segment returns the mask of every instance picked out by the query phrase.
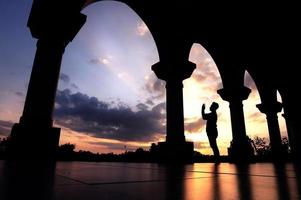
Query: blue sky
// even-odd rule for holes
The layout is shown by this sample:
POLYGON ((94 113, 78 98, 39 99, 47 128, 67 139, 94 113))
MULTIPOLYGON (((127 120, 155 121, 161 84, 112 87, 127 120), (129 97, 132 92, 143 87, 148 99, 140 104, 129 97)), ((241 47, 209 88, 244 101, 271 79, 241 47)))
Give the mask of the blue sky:
POLYGON ((0 3, 1 14, 0 21, 1 28, 0 35, 0 111, 0 118, 3 118, 11 120, 16 120, 16 116, 15 112, 20 112, 24 98, 22 98, 27 88, 26 86, 28 82, 28 76, 30 75, 31 67, 35 51, 35 40, 31 37, 30 33, 26 27, 27 20, 31 6, 31 2, 29 1, 20 2, 15 0, 11 1, 7 1, 1 0, 0 3))
MULTIPOLYGON (((164 90, 162 90, 163 82, 159 81, 151 71, 151 65, 158 61, 157 50, 153 39, 146 26, 137 14, 124 4, 115 2, 102 2, 85 8, 82 12, 88 16, 87 22, 75 38, 66 48, 62 63, 60 79, 58 89, 58 94, 54 119, 57 126, 65 125, 72 126, 66 123, 66 118, 62 119, 64 107, 59 102, 68 95, 69 99, 80 97, 81 103, 91 103, 90 98, 106 105, 112 109, 106 112, 126 113, 131 117, 136 118, 142 114, 145 119, 140 122, 146 121, 147 116, 151 117, 153 107, 164 104, 164 90), (151 111, 140 112, 143 108, 151 111)), ((2 127, 2 135, 7 135, 13 122, 17 122, 22 112, 33 60, 35 52, 36 39, 32 38, 29 30, 26 26, 32 3, 28 1, 19 2, 15 1, 5 2, 1 1, 1 25, 6 28, 0 31, 1 40, 0 69, 0 119, 5 126, 2 127)), ((94 131, 87 131, 97 137, 98 131, 104 130, 99 124, 96 136, 94 131)), ((149 126, 152 131, 158 125, 153 121, 149 126)), ((91 121, 85 121, 80 130, 84 129, 91 121)), ((125 127, 124 129, 131 133, 136 131, 125 127)), ((147 135, 155 134, 146 128, 147 135)), ((75 120, 72 116, 64 115, 64 117, 75 120)), ((99 113, 105 110, 95 110, 95 114, 99 113)), ((116 136, 116 138, 128 138, 125 136, 116 136)), ((160 131, 165 132, 164 128, 159 127, 160 131)), ((79 126, 71 128, 78 130, 79 126)), ((118 119, 122 121, 122 117, 116 117, 118 119)), ((138 140, 132 136, 131 140, 138 140)))
MULTIPOLYGON (((124 146, 133 149, 139 147, 147 148, 151 142, 156 142, 165 138, 165 89, 164 82, 157 79, 151 69, 151 65, 159 61, 157 50, 151 34, 139 16, 124 4, 110 1, 96 3, 85 8, 82 12, 88 16, 87 21, 76 37, 67 47, 63 58, 54 115, 55 125, 62 128, 61 143, 70 142, 75 143, 78 149, 90 150, 96 152, 119 152, 124 151, 124 146)), ((8 135, 13 122, 17 122, 22 112, 33 60, 35 52, 36 39, 32 38, 26 25, 32 1, 0 0, 0 135, 4 136, 8 135)), ((205 122, 200 117, 201 104, 206 103, 208 108, 212 101, 220 103, 218 127, 220 135, 218 143, 224 155, 231 140, 231 127, 228 103, 224 101, 216 94, 216 90, 222 87, 220 79, 215 63, 205 49, 199 43, 192 46, 189 60, 197 64, 197 68, 191 78, 184 81, 184 95, 185 129, 186 138, 195 142, 195 147, 203 153, 211 153, 204 128, 205 122)), ((245 85, 251 88, 252 92, 248 100, 244 102, 247 132, 251 137, 255 136, 268 137, 265 116, 259 112, 255 106, 260 100, 254 83, 248 74, 246 74, 245 85)), ((285 135, 285 127, 282 117, 279 116, 282 134, 285 135)))
MULTIPOLYGON (((82 12, 88 16, 87 22, 74 40, 67 46, 62 63, 61 72, 63 75, 67 75, 68 79, 62 79, 59 83, 59 89, 69 88, 73 91, 79 91, 86 94, 95 96, 103 100, 114 99, 119 99, 125 101, 132 106, 138 104, 137 95, 145 98, 145 94, 139 92, 145 81, 145 78, 152 75, 150 68, 152 64, 158 61, 157 51, 153 39, 147 30, 143 32, 144 25, 140 18, 124 4, 113 2, 102 2, 89 7, 82 12)), ((1 105, 13 102, 19 104, 22 99, 16 97, 17 92, 21 98, 26 91, 34 55, 36 39, 32 38, 26 25, 31 6, 31 2, 27 1, 21 2, 14 1, 10 2, 5 2, 1 1, 1 24, 3 28, 0 33, 1 38, 0 41, 1 47, 0 51, 1 77, 0 83, 1 97, 0 101, 1 105)), ((16 120, 15 116, 11 116, 10 120, 16 120)), ((23 108, 20 104, 18 112, 23 108)))

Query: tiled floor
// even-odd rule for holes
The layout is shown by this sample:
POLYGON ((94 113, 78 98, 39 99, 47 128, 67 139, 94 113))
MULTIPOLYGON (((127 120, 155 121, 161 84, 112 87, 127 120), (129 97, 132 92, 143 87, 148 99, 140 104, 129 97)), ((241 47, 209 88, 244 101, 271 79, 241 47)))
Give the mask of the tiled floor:
POLYGON ((264 164, 263 163, 237 166, 233 164, 224 163, 217 165, 210 163, 200 163, 182 166, 139 163, 96 163, 74 162, 59 162, 55 165, 47 164, 35 163, 7 163, 0 160, 0 199, 58 199, 75 200, 79 199, 92 200, 101 200, 114 199, 118 200, 129 199, 153 200, 170 199, 174 200, 179 199, 199 200, 202 199, 208 200, 213 199, 219 200, 224 199, 244 199, 248 200, 257 199, 263 200, 290 199, 301 199, 301 174, 295 165, 289 164, 284 165, 264 164))

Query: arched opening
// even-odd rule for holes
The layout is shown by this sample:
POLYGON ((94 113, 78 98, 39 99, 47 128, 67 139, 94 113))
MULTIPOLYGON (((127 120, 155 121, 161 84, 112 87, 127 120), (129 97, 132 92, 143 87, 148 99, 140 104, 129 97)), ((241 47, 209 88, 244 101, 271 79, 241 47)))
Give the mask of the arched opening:
MULTIPOLYGON (((284 115, 284 111, 282 108, 282 112, 280 112, 277 114, 278 118, 279 125, 280 129, 281 136, 282 138, 286 138, 289 139, 288 137, 288 133, 286 124, 285 119, 283 115, 284 115)), ((277 91, 277 101, 283 104, 281 95, 278 90, 277 91)))
MULTIPOLYGON (((246 120, 246 127, 248 135, 253 139, 256 137, 263 139, 266 143, 267 146, 270 142, 270 145, 272 134, 274 138, 276 133, 272 131, 277 131, 279 123, 279 129, 281 136, 282 140, 288 144, 288 138, 286 128, 285 121, 280 110, 275 110, 275 115, 279 118, 275 118, 278 122, 272 126, 275 129, 269 130, 268 126, 271 126, 271 121, 269 122, 267 117, 267 113, 261 113, 265 111, 259 111, 256 105, 260 106, 266 104, 264 99, 261 99, 255 83, 250 75, 246 70, 245 77, 245 85, 253 90, 252 91, 248 99, 244 104, 246 120)), ((282 104, 281 96, 277 90, 277 99, 274 100, 276 104, 276 100, 282 104)))
POLYGON ((244 81, 244 85, 252 90, 251 91, 251 92, 248 99, 244 101, 244 108, 246 127, 246 131, 249 137, 252 139, 255 137, 265 138, 268 142, 269 140, 269 134, 267 124, 266 116, 265 114, 260 112, 256 106, 256 105, 261 103, 261 101, 259 93, 257 89, 257 87, 253 79, 250 74, 246 71, 245 74, 244 81))
POLYGON ((126 4, 115 1, 101 1, 85 8, 82 12, 88 16, 87 22, 67 49, 64 56, 56 100, 55 113, 54 117, 56 125, 62 127, 60 144, 70 142, 76 144, 77 149, 88 150, 94 152, 113 152, 118 153, 143 147, 148 148, 151 142, 156 142, 165 138, 165 89, 163 83, 157 79, 151 69, 151 65, 158 61, 158 55, 156 46, 151 34, 142 19, 130 8, 126 4))
POLYGON ((186 139, 194 142, 195 150, 207 155, 212 155, 212 151, 210 147, 206 133, 206 121, 203 120, 201 114, 201 107, 204 102, 206 105, 206 111, 207 113, 212 102, 216 102, 220 105, 217 111, 218 115, 218 121, 217 123, 219 135, 217 141, 221 155, 227 155, 227 148, 232 138, 230 116, 228 103, 222 100, 220 96, 217 94, 217 90, 223 88, 222 83, 217 66, 212 58, 205 48, 200 45, 201 44, 194 43, 190 52, 189 61, 196 63, 197 67, 194 71, 191 77, 183 82, 184 86, 183 92, 184 100, 185 133, 186 139))

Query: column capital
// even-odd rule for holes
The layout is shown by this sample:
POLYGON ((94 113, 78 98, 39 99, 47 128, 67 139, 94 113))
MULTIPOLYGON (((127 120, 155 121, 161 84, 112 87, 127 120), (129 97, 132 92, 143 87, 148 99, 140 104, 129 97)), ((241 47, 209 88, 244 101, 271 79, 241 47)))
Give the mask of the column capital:
POLYGON ((158 78, 167 81, 182 81, 190 77, 196 67, 196 64, 186 60, 181 61, 183 62, 179 62, 176 64, 180 66, 176 68, 171 66, 172 65, 171 63, 167 63, 160 61, 153 65, 152 64, 152 69, 158 78))
POLYGON ((230 89, 226 88, 224 88, 217 90, 217 93, 220 95, 223 100, 230 102, 237 101, 241 101, 246 100, 251 92, 251 89, 248 88, 244 86, 243 87, 230 89))
POLYGON ((57 1, 53 1, 35 0, 32 6, 30 15, 27 24, 30 30, 33 37, 39 39, 52 39, 59 40, 67 44, 72 41, 81 28, 86 22, 86 15, 80 13, 80 10, 83 5, 85 1, 79 0, 71 2, 68 0, 63 0, 58 3, 57 1))
POLYGON ((265 103, 257 104, 256 106, 260 111, 261 112, 265 114, 275 114, 279 112, 281 112, 282 108, 282 103, 281 103, 277 101, 276 102, 270 103, 269 104, 265 103))

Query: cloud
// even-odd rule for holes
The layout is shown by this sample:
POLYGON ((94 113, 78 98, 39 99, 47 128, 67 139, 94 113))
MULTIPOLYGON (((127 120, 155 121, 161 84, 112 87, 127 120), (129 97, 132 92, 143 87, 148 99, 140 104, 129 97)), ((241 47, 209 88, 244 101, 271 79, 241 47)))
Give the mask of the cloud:
POLYGON ((24 97, 25 96, 23 92, 18 91, 13 93, 15 94, 15 95, 19 97, 24 97))
POLYGON ((222 86, 222 81, 218 71, 216 67, 205 67, 203 68, 197 68, 192 75, 192 78, 198 82, 200 84, 212 87, 213 84, 217 86, 222 86))
POLYGON ((89 60, 89 63, 92 64, 99 64, 100 62, 98 58, 93 58, 89 60))
POLYGON ((149 30, 145 23, 143 22, 139 22, 137 25, 136 32, 139 36, 144 36, 147 32, 148 34, 149 30))
POLYGON ((154 75, 150 75, 147 80, 146 84, 144 85, 144 89, 149 93, 150 93, 153 99, 158 100, 163 100, 165 97, 165 82, 159 79, 154 75))
POLYGON ((194 44, 191 49, 189 60, 197 64, 197 68, 193 71, 192 78, 195 80, 205 88, 205 85, 208 89, 209 92, 209 90, 213 90, 215 91, 217 89, 222 88, 222 81, 217 67, 214 61, 207 51, 199 44, 194 44))
POLYGON ((69 83, 70 82, 70 78, 67 74, 61 73, 59 77, 59 80, 63 81, 65 83, 69 83))
POLYGON ((105 65, 109 65, 111 63, 111 59, 113 58, 112 56, 108 56, 106 57, 99 57, 90 59, 89 62, 91 64, 96 65, 100 64, 105 65))
POLYGON ((110 61, 108 59, 104 58, 100 58, 100 62, 106 65, 110 63, 110 61))
POLYGON ((253 113, 248 113, 246 114, 247 118, 247 121, 252 122, 262 123, 266 122, 265 114, 263 114, 258 110, 253 113))
POLYGON ((138 148, 144 147, 146 149, 150 148, 148 142, 146 146, 144 144, 140 143, 131 143, 117 142, 117 143, 105 141, 89 141, 88 144, 94 145, 101 146, 112 151, 119 151, 124 152, 125 150, 129 151, 133 151, 137 149, 138 148))
POLYGON ((245 73, 244 81, 244 85, 249 88, 253 91, 257 91, 257 89, 256 85, 254 81, 248 72, 245 73))
POLYGON ((200 132, 202 131, 206 124, 206 123, 205 119, 204 121, 201 117, 197 119, 192 121, 189 119, 185 119, 185 131, 187 131, 191 133, 195 133, 200 132), (188 122, 189 121, 191 122, 188 122))
POLYGON ((10 121, 8 121, 0 120, 0 135, 4 136, 8 136, 10 133, 12 127, 14 123, 10 121))
POLYGON ((205 141, 206 142, 194 142, 194 148, 197 149, 201 149, 199 150, 206 149, 210 149, 210 147, 209 142, 205 141))
POLYGON ((146 104, 140 103, 135 106, 140 110, 147 110, 148 108, 148 106, 146 104))
POLYGON ((75 83, 71 83, 71 85, 70 86, 75 89, 79 89, 79 88, 75 83))
POLYGON ((113 139, 121 141, 157 141, 159 136, 164 134, 165 130, 164 123, 165 125, 165 103, 161 103, 155 106, 151 110, 147 110, 148 106, 144 104, 140 104, 136 107, 140 108, 137 112, 133 111, 130 107, 125 104, 112 105, 111 103, 104 102, 99 100, 95 97, 90 97, 87 95, 79 92, 72 94, 70 90, 67 89, 57 92, 55 115, 55 122, 60 125, 71 129, 71 130, 89 134, 94 137, 100 138, 113 139))
POLYGON ((86 143, 88 143, 88 144, 100 146, 100 145, 106 148, 114 151, 115 150, 122 150, 124 151, 127 147, 128 149, 128 146, 122 143, 113 143, 111 142, 107 143, 109 142, 95 141, 90 141, 86 143))
POLYGON ((151 99, 147 99, 146 104, 152 106, 154 105, 154 103, 151 99))

